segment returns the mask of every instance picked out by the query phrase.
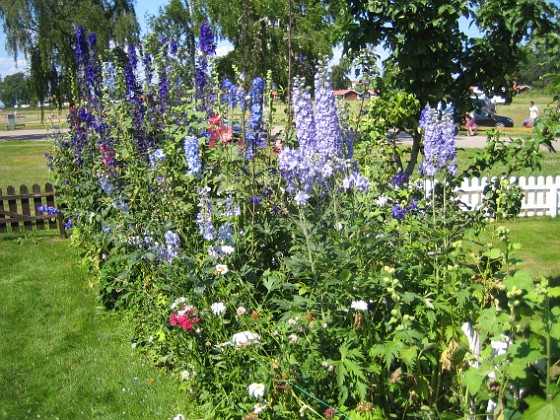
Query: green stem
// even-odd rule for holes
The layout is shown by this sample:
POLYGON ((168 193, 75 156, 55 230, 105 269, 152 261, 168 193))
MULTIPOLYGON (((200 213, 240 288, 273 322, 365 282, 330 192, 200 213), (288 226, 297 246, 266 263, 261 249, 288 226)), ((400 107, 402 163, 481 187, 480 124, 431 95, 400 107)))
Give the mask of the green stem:
POLYGON ((299 209, 300 221, 306 242, 306 246, 308 254, 308 258, 310 263, 313 276, 314 280, 316 280, 316 276, 315 263, 312 252, 309 232, 307 228, 307 224, 304 212, 300 207, 299 209))

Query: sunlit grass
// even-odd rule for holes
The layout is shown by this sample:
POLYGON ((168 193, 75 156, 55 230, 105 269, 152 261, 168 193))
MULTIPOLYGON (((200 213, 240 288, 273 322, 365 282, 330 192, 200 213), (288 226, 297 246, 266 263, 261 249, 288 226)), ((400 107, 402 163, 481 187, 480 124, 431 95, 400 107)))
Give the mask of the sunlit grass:
POLYGON ((35 183, 37 183, 42 186, 50 180, 45 153, 51 153, 51 143, 48 141, 37 141, 15 140, 13 141, 4 141, 0 142, 0 188, 4 189, 9 185, 13 185, 18 189, 21 184, 30 186, 35 183))
POLYGON ((523 261, 522 267, 531 273, 534 277, 538 278, 542 276, 549 278, 556 284, 560 284, 560 259, 559 255, 560 243, 560 218, 544 217, 528 217, 508 221, 505 225, 510 229, 512 241, 521 245, 520 249, 515 251, 515 255, 523 261))
POLYGON ((194 411, 186 394, 179 390, 179 379, 157 369, 130 348, 129 326, 117 315, 105 312, 97 307, 96 290, 86 270, 78 263, 79 259, 69 241, 46 237, 7 239, 0 237, 0 288, 2 295, 0 304, 0 418, 12 419, 46 418, 75 419, 105 418, 112 419, 171 419, 180 412, 189 418, 194 411))

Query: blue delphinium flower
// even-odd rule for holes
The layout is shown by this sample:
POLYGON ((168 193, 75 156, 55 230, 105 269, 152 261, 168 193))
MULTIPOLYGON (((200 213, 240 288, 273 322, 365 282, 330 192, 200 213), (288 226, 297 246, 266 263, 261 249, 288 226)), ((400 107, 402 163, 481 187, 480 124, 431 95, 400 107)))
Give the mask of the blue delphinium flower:
POLYGON ((261 202, 263 198, 261 196, 253 195, 248 199, 248 200, 250 204, 254 204, 257 205, 261 202))
POLYGON ((163 161, 164 159, 165 161, 166 156, 164 151, 160 149, 155 149, 149 156, 149 160, 153 171, 156 168, 158 163, 163 161))
POLYGON ((69 230, 73 228, 74 224, 73 225, 73 221, 72 219, 68 219, 65 223, 65 227, 64 225, 65 230, 69 230))
POLYGON ((213 241, 216 237, 217 233, 212 221, 213 209, 213 205, 212 201, 209 196, 210 188, 204 186, 199 192, 200 202, 199 200, 198 206, 200 210, 197 216, 197 223, 199 227, 199 232, 203 239, 209 242, 213 241))
POLYGON ((214 56, 216 51, 216 46, 214 42, 214 38, 211 29, 205 21, 200 25, 199 40, 199 46, 200 52, 197 58, 195 69, 195 85, 197 98, 201 99, 201 100, 205 98, 204 91, 207 84, 208 57, 214 56))
POLYGON ((109 178, 104 176, 103 176, 98 179, 98 181, 102 189, 105 193, 105 194, 109 196, 115 192, 116 188, 111 182, 109 178))
POLYGON ((309 195, 302 191, 300 191, 295 195, 294 200, 298 206, 302 206, 306 205, 310 197, 309 195))
POLYGON ((170 246, 178 247, 180 244, 180 238, 178 234, 178 233, 171 231, 166 231, 164 234, 164 239, 167 245, 172 245, 170 246))
POLYGON ((409 212, 415 212, 419 211, 418 198, 414 197, 409 204, 409 209, 408 207, 409 212))
POLYGON ((302 206, 306 203, 316 184, 323 188, 333 188, 332 178, 334 174, 344 172, 349 173, 343 182, 343 188, 356 188, 367 193, 369 188, 369 181, 358 173, 356 165, 351 163, 352 153, 352 145, 346 145, 346 153, 342 152, 345 144, 340 126, 333 93, 328 78, 327 68, 324 64, 319 67, 315 83, 315 112, 314 114, 309 92, 305 88, 302 80, 297 80, 294 85, 294 106, 296 129, 299 145, 299 149, 284 148, 278 157, 278 169, 287 183, 286 193, 293 195, 298 195, 297 204, 302 206))
POLYGON ((300 148, 305 151, 312 153, 316 152, 315 141, 316 137, 314 116, 313 113, 313 106, 310 92, 305 88, 303 79, 296 79, 294 86, 294 113, 296 117, 295 121, 296 125, 296 133, 300 148))
POLYGON ((49 214, 50 215, 56 215, 61 213, 62 212, 58 209, 52 206, 51 206, 42 205, 37 207, 37 211, 49 214))
POLYGON ((200 48, 203 53, 207 55, 213 56, 216 52, 216 45, 214 42, 214 37, 211 29, 205 20, 203 21, 200 27, 200 34, 199 38, 200 48))
POLYGON ((456 156, 456 150, 454 134, 455 129, 453 120, 451 114, 445 114, 439 117, 437 109, 425 108, 422 112, 420 124, 423 131, 424 145, 424 159, 419 166, 419 171, 421 175, 431 177, 443 172, 452 175, 456 175, 457 171, 456 156))
POLYGON ((98 85, 100 80, 99 77, 100 73, 100 69, 97 60, 95 51, 97 43, 97 38, 95 34, 91 33, 87 35, 88 37, 90 49, 90 54, 87 62, 85 71, 86 77, 86 84, 93 88, 97 96, 99 96, 99 89, 98 85))
POLYGON ((136 141, 139 152, 145 158, 147 155, 149 145, 148 143, 145 125, 145 120, 146 108, 141 95, 140 86, 137 80, 136 75, 138 61, 136 49, 133 45, 130 45, 128 49, 128 61, 125 70, 124 75, 126 87, 126 95, 128 100, 133 106, 132 113, 133 113, 132 117, 135 129, 134 137, 136 141))
POLYGON ((393 205, 393 206, 391 210, 391 214, 394 218, 398 219, 402 219, 406 216, 407 210, 401 206, 399 205, 393 205))
POLYGON ((188 171, 189 175, 199 176, 202 172, 202 168, 201 161, 199 154, 199 144, 198 139, 194 136, 185 136, 184 143, 184 149, 188 171))
POLYGON ((265 86, 265 82, 260 77, 256 77, 252 83, 252 89, 250 93, 251 103, 251 114, 248 123, 248 128, 246 137, 247 139, 247 143, 246 158, 250 160, 254 158, 255 147, 261 148, 266 146, 266 142, 265 133, 262 129, 263 102, 263 93, 265 86))
POLYGON ((369 189, 370 184, 368 179, 360 174, 355 172, 343 179, 343 188, 347 190, 355 188, 360 191, 367 193, 369 189))
POLYGON ((335 99, 329 79, 326 65, 320 66, 315 77, 315 95, 316 99, 315 114, 315 130, 317 138, 317 146, 322 150, 324 154, 331 154, 338 157, 342 157, 342 140, 340 126, 336 106, 335 99))
POLYGON ((391 181, 390 181, 392 185, 399 187, 403 185, 407 180, 408 178, 408 174, 404 172, 400 171, 392 177, 391 181))
POLYGON ((88 60, 89 56, 89 49, 85 34, 85 30, 83 26, 78 26, 76 30, 76 44, 75 51, 77 62, 80 64, 86 64, 88 60))
POLYGON ((147 85, 150 86, 152 85, 153 73, 153 66, 152 55, 146 52, 143 56, 143 63, 145 78, 147 85))

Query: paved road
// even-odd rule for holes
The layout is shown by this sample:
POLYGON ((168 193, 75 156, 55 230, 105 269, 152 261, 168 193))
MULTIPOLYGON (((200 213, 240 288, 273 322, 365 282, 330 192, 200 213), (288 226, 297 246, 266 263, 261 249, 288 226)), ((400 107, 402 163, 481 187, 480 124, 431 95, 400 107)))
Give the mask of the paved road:
MULTIPOLYGON (((48 138, 49 129, 16 129, 14 130, 0 130, 0 141, 20 139, 21 140, 44 140, 48 138)), ((485 146, 486 142, 486 136, 484 135, 469 136, 463 135, 456 135, 456 145, 460 148, 465 148, 473 147, 480 148, 485 146)), ((410 137, 406 135, 400 135, 398 142, 401 144, 411 144, 412 142, 410 137)), ((553 144, 556 150, 560 150, 560 140, 557 139, 553 144)))
POLYGON ((13 129, 11 130, 0 130, 0 141, 11 140, 47 140, 50 130, 44 129, 13 129))

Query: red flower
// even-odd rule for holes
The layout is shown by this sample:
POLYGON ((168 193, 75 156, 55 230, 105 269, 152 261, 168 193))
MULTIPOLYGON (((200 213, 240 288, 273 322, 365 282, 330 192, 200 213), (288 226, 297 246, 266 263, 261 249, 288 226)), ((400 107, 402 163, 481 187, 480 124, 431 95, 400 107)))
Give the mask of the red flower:
POLYGON ((225 142, 229 142, 233 137, 232 127, 221 123, 221 117, 215 113, 214 115, 208 119, 209 124, 209 128, 210 138, 209 147, 215 147, 218 141, 225 142))

